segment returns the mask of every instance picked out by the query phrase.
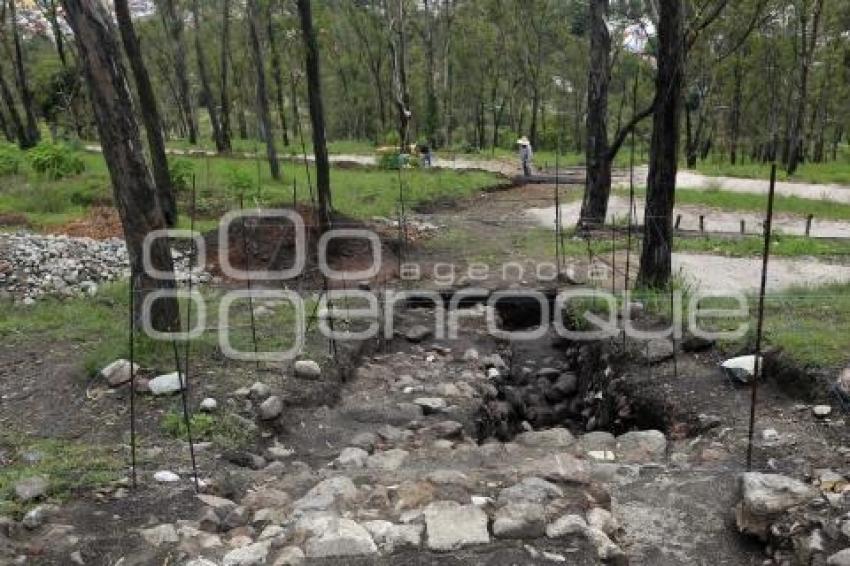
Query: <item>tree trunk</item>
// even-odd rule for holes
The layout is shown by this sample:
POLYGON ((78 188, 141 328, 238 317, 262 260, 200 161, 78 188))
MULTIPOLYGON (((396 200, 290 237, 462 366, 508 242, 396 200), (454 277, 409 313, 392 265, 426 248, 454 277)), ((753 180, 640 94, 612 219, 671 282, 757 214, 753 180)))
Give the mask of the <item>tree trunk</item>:
POLYGON ((23 149, 28 148, 27 133, 20 115, 12 92, 3 75, 2 66, 0 66, 0 95, 6 107, 10 123, 9 126, 15 137, 19 146, 23 149))
POLYGON ((317 175, 317 192, 318 196, 320 229, 324 233, 330 226, 330 214, 332 207, 328 153, 325 135, 325 120, 321 90, 320 57, 318 44, 312 21, 311 0, 297 0, 299 14, 305 50, 308 98, 312 128, 312 133, 317 175))
POLYGON ((206 58, 203 47, 203 41, 201 36, 200 13, 200 9, 198 0, 192 0, 191 5, 193 20, 195 28, 194 38, 195 40, 196 56, 203 99, 209 115, 213 138, 217 152, 221 153, 225 152, 229 152, 231 148, 222 135, 217 106, 212 90, 206 63, 206 58))
POLYGON ((25 148, 33 147, 39 142, 40 138, 33 94, 29 86, 24 64, 23 53, 17 20, 15 0, 9 0, 8 4, 9 8, 15 53, 15 60, 16 80, 25 114, 26 120, 25 132, 26 136, 21 146, 25 148))
POLYGON ((410 95, 408 86, 406 62, 406 35, 405 31, 406 19, 404 2, 397 2, 398 14, 392 14, 388 3, 386 9, 386 15, 389 19, 389 46, 392 54, 393 74, 395 89, 395 96, 398 115, 399 148, 401 153, 408 153, 410 144, 409 135, 411 114, 410 107, 410 95))
POLYGON ((140 44, 133 25, 127 0, 115 0, 115 11, 123 44, 135 81, 138 93, 142 120, 146 131, 150 152, 157 197, 167 226, 172 227, 176 224, 177 210, 163 138, 161 121, 155 93, 143 60, 140 44))
MULTIPOLYGON (((121 219, 130 260, 131 272, 137 292, 135 323, 141 324, 143 312, 142 306, 144 297, 155 290, 173 287, 172 281, 156 280, 145 272, 143 264, 143 241, 151 231, 164 229, 165 221, 143 156, 139 129, 132 111, 132 101, 117 39, 110 15, 99 0, 63 0, 67 20, 76 35, 80 59, 90 91, 92 106, 106 163, 111 177, 115 200, 121 219)), ((179 311, 175 298, 155 300, 150 311, 150 323, 156 329, 162 331, 176 331, 180 328, 179 311)), ((166 238, 158 238, 153 242, 150 254, 153 267, 166 272, 174 272, 169 244, 166 238)))
POLYGON ((174 67, 181 107, 189 137, 189 142, 193 145, 197 144, 197 123, 192 103, 186 59, 186 50, 183 32, 185 27, 182 15, 178 13, 174 0, 163 0, 163 14, 169 36, 173 44, 174 54, 174 67))
POLYGON ((229 85, 230 43, 230 19, 231 15, 230 6, 230 0, 223 0, 222 12, 221 63, 221 79, 220 90, 221 112, 221 135, 223 144, 228 148, 232 147, 232 135, 230 118, 231 106, 229 92, 229 85))
POLYGON ((285 109, 284 86, 282 75, 282 69, 280 53, 277 46, 271 9, 270 5, 268 15, 268 39, 271 51, 271 62, 273 77, 275 84, 275 93, 276 101, 282 132, 282 139, 284 147, 289 147, 290 143, 285 109))
POLYGON ((730 120, 730 163, 736 166, 738 154, 738 147, 740 132, 743 74, 742 57, 739 55, 736 59, 733 75, 734 75, 734 85, 732 105, 730 120))
POLYGON ((272 178, 278 181, 281 177, 280 170, 269 109, 265 77, 265 68, 259 34, 259 13, 258 0, 248 0, 249 24, 250 39, 256 70, 256 88, 258 119, 266 145, 269 164, 272 178))
POLYGON ((646 287, 661 288, 669 283, 672 267, 672 216, 674 207, 679 144, 679 133, 683 76, 684 40, 683 17, 684 7, 680 0, 660 0, 660 17, 658 27, 658 48, 656 83, 656 99, 651 142, 643 243, 638 284, 646 287))
POLYGON ((788 154, 787 171, 789 175, 793 175, 796 171, 802 158, 802 134, 805 128, 805 115, 808 102, 808 86, 810 70, 817 43, 819 24, 823 6, 823 0, 816 0, 810 34, 807 33, 808 13, 808 2, 805 2, 800 13, 800 47, 801 51, 800 64, 800 78, 797 110, 791 127, 788 145, 788 154))
POLYGON ((598 0, 589 2, 590 60, 588 78, 586 129, 586 189, 579 222, 584 225, 603 225, 606 217, 611 186, 611 162, 608 157, 609 150, 608 137, 608 95, 610 79, 610 53, 611 41, 607 26, 609 0, 598 0))

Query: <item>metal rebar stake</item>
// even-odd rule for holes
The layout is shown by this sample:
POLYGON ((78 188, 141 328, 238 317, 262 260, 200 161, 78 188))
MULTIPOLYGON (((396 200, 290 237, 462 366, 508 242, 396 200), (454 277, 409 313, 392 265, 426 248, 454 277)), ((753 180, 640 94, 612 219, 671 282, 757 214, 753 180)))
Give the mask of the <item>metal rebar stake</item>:
POLYGON ((129 339, 128 337, 130 372, 130 433, 131 455, 131 474, 132 488, 137 489, 136 445, 135 408, 135 394, 136 378, 134 366, 135 362, 134 335, 135 332, 134 321, 135 299, 134 278, 131 271, 129 282, 129 306, 128 321, 129 339))
POLYGON ((764 308, 768 268, 770 252, 770 244, 777 168, 774 162, 771 169, 770 185, 768 199, 767 217, 765 224, 763 261, 761 279, 758 313, 758 319, 756 339, 756 345, 749 425, 747 459, 747 470, 752 471, 753 446, 755 427, 755 420, 758 396, 758 386, 762 368, 761 351, 762 347, 764 308))

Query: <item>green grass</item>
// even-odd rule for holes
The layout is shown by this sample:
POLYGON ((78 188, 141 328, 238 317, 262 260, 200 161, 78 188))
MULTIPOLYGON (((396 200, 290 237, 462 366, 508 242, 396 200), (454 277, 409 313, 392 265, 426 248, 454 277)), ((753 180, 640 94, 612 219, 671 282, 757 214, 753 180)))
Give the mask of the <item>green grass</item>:
POLYGON ((49 485, 48 496, 52 499, 63 501, 78 492, 110 484, 122 476, 122 459, 116 456, 114 447, 96 446, 53 439, 36 439, 0 434, 0 450, 5 451, 11 461, 8 465, 0 466, 0 515, 9 514, 19 516, 25 511, 25 507, 13 499, 14 484, 21 479, 37 476, 43 476, 48 479, 49 485), (39 456, 35 463, 27 463, 22 456, 28 453, 39 456))
MULTIPOLYGON (((216 415, 197 413, 192 416, 190 422, 194 441, 207 441, 212 442, 221 450, 233 449, 246 446, 254 440, 256 431, 246 427, 244 422, 229 412, 223 412, 216 415)), ((176 408, 165 414, 160 424, 163 433, 174 438, 187 440, 188 436, 182 411, 176 408)))
MULTIPOLYGON (((748 236, 741 238, 709 237, 679 237, 674 242, 674 252, 685 252, 707 253, 732 257, 759 257, 763 254, 764 242, 763 238, 756 236, 748 236)), ((771 239, 771 255, 782 257, 801 257, 805 256, 845 258, 850 257, 850 241, 819 239, 800 236, 777 235, 771 239)))
MULTIPOLYGON (((676 189, 676 202, 680 205, 702 206, 727 211, 739 211, 754 212, 764 214, 766 210, 767 200, 765 195, 749 193, 741 193, 722 190, 716 188, 704 189, 685 188, 676 189)), ((774 210, 776 214, 790 214, 805 217, 809 214, 813 214, 816 219, 841 220, 850 220, 850 204, 840 203, 823 199, 808 199, 792 196, 775 195, 774 210)), ((614 190, 615 195, 628 198, 629 191, 619 188, 614 190)), ((645 197, 646 192, 644 187, 637 187, 635 193, 638 198, 645 197)))
MULTIPOLYGON (((850 164, 845 151, 838 160, 824 163, 802 163, 793 176, 789 176, 779 164, 777 171, 777 179, 782 180, 815 183, 829 183, 850 185, 850 164)), ((696 170, 706 175, 750 178, 759 179, 770 179, 771 164, 755 163, 749 162, 741 164, 732 165, 726 161, 715 157, 698 163, 696 170)))

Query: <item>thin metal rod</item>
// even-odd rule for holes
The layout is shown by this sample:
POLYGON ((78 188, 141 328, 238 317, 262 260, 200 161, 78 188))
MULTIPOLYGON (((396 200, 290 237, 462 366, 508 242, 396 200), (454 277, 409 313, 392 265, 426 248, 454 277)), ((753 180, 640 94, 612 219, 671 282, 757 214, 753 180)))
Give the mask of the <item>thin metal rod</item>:
POLYGON ((752 466, 754 433, 758 396, 758 385, 761 377, 762 367, 761 353, 762 347, 764 312, 767 278, 769 261, 776 178, 777 164, 773 163, 771 169, 770 185, 768 199, 767 216, 765 224, 763 260, 761 279, 758 313, 755 359, 750 412, 747 459, 747 470, 751 472, 752 466))
MULTIPOLYGON (((256 324, 254 310, 253 296, 249 294, 248 297, 249 305, 252 340, 256 360, 255 361, 257 369, 260 369, 260 362, 257 356, 258 351, 258 347, 256 329, 256 324)), ((242 237, 243 257, 248 258, 247 230, 243 214, 240 218, 242 237)), ((239 199, 240 211, 244 210, 244 197, 240 192, 239 199)), ((252 281, 249 274, 246 280, 247 289, 250 292, 252 288, 252 281)), ((246 273, 251 273, 249 268, 246 273)))
POLYGON ((675 315, 675 296, 673 283, 669 284, 670 292, 671 325, 673 325, 671 335, 671 339, 673 347, 673 360, 674 378, 678 378, 678 364, 676 330, 676 325, 677 323, 675 315))
POLYGON ((554 191, 555 213, 555 260, 558 280, 560 276, 562 268, 561 245, 561 237, 562 225, 561 221, 560 190, 560 182, 559 175, 560 169, 559 165, 560 139, 558 145, 555 157, 555 182, 554 191))
POLYGON ((129 283, 129 290, 128 337, 130 372, 130 433, 131 455, 131 479, 133 489, 137 488, 136 442, 135 394, 136 385, 134 340, 135 332, 134 317, 135 303, 134 292, 135 294, 134 277, 131 272, 129 283))

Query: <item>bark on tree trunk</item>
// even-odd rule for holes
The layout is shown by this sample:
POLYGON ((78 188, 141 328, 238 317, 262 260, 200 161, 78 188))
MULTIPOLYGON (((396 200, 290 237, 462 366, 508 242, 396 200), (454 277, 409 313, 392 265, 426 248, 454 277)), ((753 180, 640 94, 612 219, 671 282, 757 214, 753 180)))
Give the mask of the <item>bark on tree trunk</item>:
POLYGON ((139 98, 141 116, 147 135, 157 196, 167 226, 172 227, 176 224, 177 210, 166 154, 159 111, 155 93, 143 60, 140 44, 133 25, 127 0, 115 0, 115 10, 122 41, 135 81, 139 98))
POLYGON ((290 143, 287 124, 285 108, 284 85, 282 77, 282 68, 280 54, 277 45, 270 4, 268 16, 268 36, 271 52, 271 62, 273 77, 275 84, 275 93, 276 101, 282 132, 282 139, 284 147, 289 147, 290 143))
POLYGON ((259 34, 260 25, 258 0, 248 0, 249 22, 250 39, 256 71, 256 86, 258 119, 266 145, 268 159, 272 178, 278 181, 281 177, 280 168, 277 155, 273 129, 271 123, 265 77, 265 68, 259 34))
POLYGON ((683 20, 684 7, 680 0, 661 0, 658 30, 658 49, 656 83, 656 96, 650 152, 647 196, 645 208, 644 236, 638 284, 647 287, 659 288, 667 285, 671 276, 672 234, 672 216, 674 207, 679 144, 679 133, 683 76, 683 59, 685 55, 683 20))
POLYGON ((197 144, 197 123, 191 98, 186 61, 186 50, 183 32, 184 26, 182 15, 178 13, 174 0, 163 0, 162 8, 168 34, 173 44, 174 54, 174 67, 181 107, 189 137, 189 142, 193 145, 197 144))
POLYGON ((789 175, 793 175, 796 171, 802 158, 802 134, 805 128, 805 115, 808 102, 808 86, 810 70, 813 59, 814 51, 817 45, 818 30, 823 6, 823 0, 815 0, 815 5, 810 34, 807 34, 808 11, 808 2, 805 2, 800 14, 800 81, 798 105, 790 132, 788 144, 788 154, 787 171, 789 175))
POLYGON ((229 92, 230 37, 230 19, 231 15, 230 6, 230 0, 223 0, 222 16, 221 75, 220 93, 221 109, 221 134, 223 143, 227 148, 232 148, 232 135, 230 118, 231 106, 229 92))
POLYGON ((736 166, 738 155, 738 146, 740 134, 743 75, 742 57, 739 55, 736 59, 733 75, 734 75, 734 87, 731 114, 730 117, 730 163, 736 166))
POLYGON ((15 53, 15 60, 16 80, 25 114, 26 120, 25 132, 26 136, 21 145, 25 148, 33 147, 39 142, 40 138, 33 94, 29 86, 28 80, 24 65, 23 52, 17 20, 15 0, 9 0, 9 6, 12 31, 15 53))
POLYGON ((404 2, 397 2, 398 14, 392 14, 389 4, 386 4, 386 14, 389 19, 389 46, 392 54, 393 74, 395 89, 395 96, 398 115, 399 148, 401 153, 408 153, 410 143, 409 136, 411 114, 410 107, 410 95, 408 87, 406 63, 406 35, 405 30, 406 18, 404 2))
POLYGON ((605 222, 611 186, 611 162, 608 157, 609 150, 608 137, 608 95, 610 79, 610 53, 611 41, 607 26, 609 4, 607 0, 589 1, 590 62, 588 76, 586 131, 586 188, 579 223, 585 225, 601 225, 605 222))
POLYGON ((0 66, 0 95, 6 107, 11 124, 10 127, 14 134, 18 144, 23 150, 28 147, 26 130, 18 110, 14 96, 8 84, 4 78, 3 73, 2 66, 0 66))
MULTIPOLYGON (((145 271, 143 265, 143 241, 149 232, 165 228, 165 222, 141 149, 140 133, 132 111, 132 101, 117 39, 110 15, 99 0, 63 0, 67 20, 76 35, 80 59, 90 91, 92 106, 105 158, 112 182, 115 200, 121 218, 130 259, 131 272, 138 295, 135 317, 136 325, 141 322, 143 298, 157 289, 172 287, 172 282, 152 279, 145 271)), ((153 327, 162 331, 175 331, 181 328, 176 298, 158 300, 153 303, 150 313, 150 321, 153 327)), ((173 272, 173 267, 169 244, 166 238, 157 238, 152 245, 151 256, 153 267, 166 272, 173 272)))
POLYGON ((203 47, 203 41, 201 36, 200 15, 200 9, 198 0, 192 0, 191 7, 195 31, 194 35, 196 52, 196 56, 203 99, 209 115, 213 139, 216 146, 216 150, 220 153, 229 152, 231 148, 222 134, 216 102, 211 87, 210 79, 207 69, 206 58, 203 47))
POLYGON ((311 121, 313 142, 317 173, 317 193, 318 197, 320 229, 324 233, 330 226, 330 214, 332 207, 332 198, 330 186, 329 161, 325 132, 325 123, 321 87, 319 47, 313 26, 311 6, 311 0, 297 0, 299 14, 305 50, 308 97, 311 121))

